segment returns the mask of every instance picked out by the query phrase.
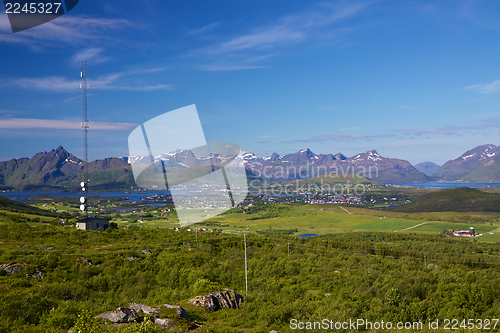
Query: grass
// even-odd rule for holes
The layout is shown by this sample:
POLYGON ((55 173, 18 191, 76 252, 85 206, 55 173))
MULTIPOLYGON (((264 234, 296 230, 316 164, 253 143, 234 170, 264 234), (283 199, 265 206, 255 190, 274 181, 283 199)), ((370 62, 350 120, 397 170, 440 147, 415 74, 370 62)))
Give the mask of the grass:
POLYGON ((400 230, 414 226, 423 222, 421 221, 408 219, 387 217, 384 217, 372 220, 365 224, 357 225, 353 231, 362 231, 385 232, 392 232, 400 230))
MULTIPOLYGON (((290 209, 282 213, 278 217, 266 218, 260 218, 259 214, 228 213, 211 218, 201 223, 192 225, 191 228, 205 228, 212 231, 217 230, 227 233, 279 232, 289 230, 296 230, 290 235, 295 236, 305 233, 326 234, 361 231, 370 232, 389 232, 412 233, 430 235, 438 235, 449 229, 458 230, 465 230, 474 225, 476 232, 485 234, 477 240, 495 242, 500 241, 500 221, 497 213, 485 212, 468 212, 402 213, 361 208, 347 205, 342 206, 353 214, 350 214, 341 209, 339 205, 292 205, 290 209), (493 235, 488 234, 493 231, 493 235)), ((180 226, 175 214, 167 217, 144 218, 144 223, 130 223, 123 219, 112 220, 123 226, 136 225, 148 227, 168 228, 172 229, 180 226)))
MULTIPOLYGON (((444 230, 468 230, 469 225, 463 225, 465 224, 459 223, 453 223, 445 222, 431 221, 411 229, 407 230, 401 230, 401 232, 414 233, 433 235, 441 234, 444 230)), ((495 226, 477 225, 474 224, 469 226, 474 226, 476 233, 482 233, 484 234, 491 231, 495 229, 495 226)))
MULTIPOLYGON (((233 210, 191 226, 192 229, 201 227, 210 231, 218 231, 235 234, 246 232, 251 233, 281 234, 295 236, 306 233, 312 233, 321 235, 360 231, 367 232, 392 232, 432 235, 442 235, 446 229, 465 230, 473 225, 478 233, 483 233, 483 237, 476 239, 482 242, 500 242, 500 215, 495 212, 420 212, 412 213, 387 210, 369 209, 356 205, 349 205, 325 204, 321 205, 299 204, 263 204, 259 209, 250 210, 245 214, 242 209, 233 210), (348 211, 342 210, 341 206, 348 211), (488 234, 493 231, 493 235, 488 234)), ((173 229, 180 226, 178 219, 174 211, 166 212, 166 207, 156 207, 152 208, 143 207, 135 209, 135 214, 114 214, 112 221, 123 227, 135 226, 173 229), (142 219, 143 223, 135 222, 142 219)), ((5 218, 17 216, 21 218, 37 218, 44 221, 57 221, 58 219, 31 213, 32 210, 42 214, 53 208, 59 213, 69 213, 77 211, 77 205, 44 200, 33 204, 40 208, 22 206, 26 213, 3 212, 5 218), (44 208, 43 203, 50 203, 44 208)), ((104 199, 103 203, 108 207, 125 204, 120 202, 108 202, 104 199)), ((196 214, 209 214, 206 212, 192 212, 196 214)))

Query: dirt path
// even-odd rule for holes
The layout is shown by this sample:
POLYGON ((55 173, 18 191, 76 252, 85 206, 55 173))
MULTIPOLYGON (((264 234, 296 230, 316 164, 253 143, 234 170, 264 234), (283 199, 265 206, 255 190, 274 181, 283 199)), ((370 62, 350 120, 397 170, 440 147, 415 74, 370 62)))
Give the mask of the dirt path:
POLYGON ((339 207, 349 214, 353 214, 352 213, 348 211, 348 210, 341 206, 339 206, 339 207))
POLYGON ((412 229, 429 223, 434 223, 437 221, 426 221, 428 222, 424 222, 410 227, 404 229, 398 230, 395 231, 403 231, 412 229))

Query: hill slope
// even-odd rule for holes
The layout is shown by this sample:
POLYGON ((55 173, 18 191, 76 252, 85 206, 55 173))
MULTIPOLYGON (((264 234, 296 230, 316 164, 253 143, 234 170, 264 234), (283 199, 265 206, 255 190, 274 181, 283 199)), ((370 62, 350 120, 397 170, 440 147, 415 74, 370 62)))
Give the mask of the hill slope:
POLYGON ((487 193, 471 188, 464 188, 445 189, 444 190, 427 194, 419 198, 413 203, 396 208, 395 211, 412 213, 415 212, 438 212, 451 211, 460 212, 477 211, 500 212, 500 194, 487 193))
POLYGON ((425 182, 430 180, 429 177, 416 169, 407 161, 398 159, 382 157, 376 150, 371 150, 348 158, 340 153, 334 155, 330 154, 321 154, 317 155, 307 148, 298 152, 282 156, 275 153, 270 157, 260 158, 256 157, 253 153, 247 153, 243 156, 248 168, 254 173, 267 180, 276 181, 285 181, 307 179, 314 178, 323 175, 330 175, 330 178, 336 178, 341 179, 350 176, 354 178, 358 178, 360 182, 366 181, 366 177, 374 182, 387 183, 416 182, 425 182))
MULTIPOLYGON (((385 183, 416 182, 425 182, 431 180, 427 176, 413 167, 408 161, 392 158, 383 157, 374 149, 348 158, 340 153, 334 154, 316 154, 307 148, 294 153, 282 156, 274 152, 271 156, 260 158, 250 152, 243 153, 242 157, 245 163, 247 171, 257 178, 261 178, 267 181, 287 181, 309 179, 328 174, 332 178, 345 178, 350 175, 363 181, 367 178, 373 181, 385 183)), ((187 167, 197 167, 206 164, 209 159, 200 160, 186 151, 179 151, 154 157, 155 164, 159 165, 160 161, 166 167, 182 168, 187 167)), ((140 163, 147 159, 143 156, 130 156, 121 158, 131 164, 140 163)), ((221 158, 219 155, 213 158, 221 158)))
POLYGON ((479 182, 500 182, 500 147, 492 144, 485 145, 479 146, 469 150, 459 157, 454 160, 451 160, 447 162, 436 171, 432 176, 433 180, 450 181, 479 182))
POLYGON ((52 216, 57 217, 55 216, 67 215, 65 214, 58 214, 22 203, 18 202, 2 196, 0 196, 0 210, 14 212, 18 213, 33 214, 45 216, 52 216))
MULTIPOLYGON (((79 188, 79 183, 82 178, 83 166, 83 162, 60 146, 56 149, 51 151, 38 153, 31 158, 12 159, 7 161, 0 162, 0 185, 11 186, 17 189, 34 189, 38 187, 73 188, 79 188)), ((110 188, 115 187, 127 187, 135 185, 131 170, 130 165, 118 158, 105 158, 107 159, 90 162, 88 164, 90 184, 95 189, 102 187, 110 188)))
POLYGON ((430 176, 440 168, 440 166, 432 162, 423 162, 416 165, 415 166, 416 169, 421 172, 428 176, 430 176))

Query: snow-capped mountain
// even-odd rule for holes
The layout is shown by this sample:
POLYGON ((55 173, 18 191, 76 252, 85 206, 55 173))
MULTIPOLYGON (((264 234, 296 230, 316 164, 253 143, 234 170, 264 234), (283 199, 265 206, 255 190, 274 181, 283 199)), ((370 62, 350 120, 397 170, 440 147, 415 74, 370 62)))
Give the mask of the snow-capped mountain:
POLYGON ((496 182, 500 181, 500 147, 492 144, 488 144, 486 145, 479 146, 466 152, 456 159, 448 161, 435 172, 432 176, 435 179, 446 181, 457 181, 480 182, 496 182))
MULTIPOLYGON (((242 157, 249 172, 254 175, 267 180, 282 181, 311 178, 326 174, 343 176, 350 175, 358 175, 380 182, 398 182, 429 181, 428 177, 414 168, 408 161, 383 157, 375 150, 364 152, 349 158, 340 153, 334 154, 316 154, 307 148, 294 153, 283 155, 275 153, 267 157, 259 157, 251 152, 243 152, 242 157)), ((175 153, 165 154, 153 158, 156 164, 162 160, 166 167, 180 168, 210 165, 210 158, 202 159, 196 158, 189 150, 175 153)), ((122 158, 130 163, 150 163, 150 157, 135 156, 122 158)), ((218 155, 211 156, 215 164, 223 162, 228 158, 218 155)))
POLYGON ((246 160, 248 169, 254 174, 268 180, 280 181, 312 178, 327 174, 333 177, 337 176, 362 176, 380 182, 398 182, 429 181, 428 177, 414 168, 409 162, 402 160, 382 157, 377 151, 373 150, 358 154, 349 158, 340 153, 334 155, 330 154, 321 154, 317 155, 307 148, 294 153, 281 156, 275 153, 271 157, 259 158, 253 158, 250 160, 246 160))

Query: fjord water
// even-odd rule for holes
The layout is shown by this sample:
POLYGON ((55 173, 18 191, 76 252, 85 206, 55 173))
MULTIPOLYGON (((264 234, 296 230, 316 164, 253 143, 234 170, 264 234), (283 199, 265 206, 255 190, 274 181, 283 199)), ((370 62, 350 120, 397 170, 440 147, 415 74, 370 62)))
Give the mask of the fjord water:
POLYGON ((470 187, 493 187, 500 186, 500 183, 470 183, 448 182, 414 182, 412 183, 388 183, 385 185, 390 185, 409 186, 427 188, 449 188, 470 187))
MULTIPOLYGON (((62 197, 77 198, 81 196, 81 192, 73 193, 64 192, 48 191, 10 191, 6 192, 0 192, 0 195, 14 200, 23 201, 27 201, 27 198, 35 197, 39 196, 62 197)), ((140 192, 133 191, 129 192, 105 192, 91 193, 90 196, 105 197, 110 197, 127 198, 127 201, 138 201, 142 199, 146 199, 148 196, 161 195, 166 195, 171 193, 168 191, 142 191, 140 192)))
MULTIPOLYGON (((500 183, 470 183, 448 182, 415 182, 411 183, 387 183, 384 185, 410 186, 425 188, 447 188, 470 187, 493 187, 500 186, 500 183)), ((50 191, 7 191, 3 192, 0 192, 0 195, 14 200, 23 201, 27 201, 27 198, 39 196, 64 197, 77 198, 81 196, 81 192, 74 193, 50 191)), ((110 197, 127 198, 127 201, 137 201, 145 199, 149 196, 170 194, 170 191, 144 191, 136 192, 138 191, 122 192, 104 192, 92 193, 91 196, 104 197, 110 197)), ((286 195, 277 195, 281 197, 286 195)), ((184 192, 189 192, 189 189, 184 192)))

